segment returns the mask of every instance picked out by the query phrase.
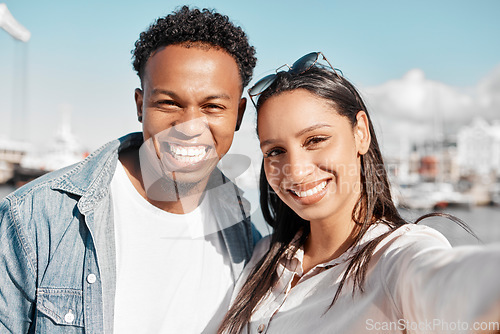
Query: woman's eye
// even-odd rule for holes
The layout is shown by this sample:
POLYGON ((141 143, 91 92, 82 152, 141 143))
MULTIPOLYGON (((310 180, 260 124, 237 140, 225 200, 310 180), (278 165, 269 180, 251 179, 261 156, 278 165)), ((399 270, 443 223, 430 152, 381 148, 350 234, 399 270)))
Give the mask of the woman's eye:
POLYGON ((305 142, 303 146, 308 147, 313 147, 316 145, 328 140, 328 139, 332 137, 328 136, 313 136, 315 137, 308 138, 305 142))
POLYGON ((285 150, 278 148, 274 148, 264 153, 264 158, 270 158, 275 157, 285 152, 283 151, 285 150))

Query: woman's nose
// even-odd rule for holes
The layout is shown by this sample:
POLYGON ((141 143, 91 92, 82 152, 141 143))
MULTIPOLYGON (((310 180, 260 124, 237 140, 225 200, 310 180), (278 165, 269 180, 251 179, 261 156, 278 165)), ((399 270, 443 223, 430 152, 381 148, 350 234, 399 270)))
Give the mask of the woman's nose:
POLYGON ((307 178, 308 175, 312 174, 314 169, 314 165, 310 158, 305 154, 291 153, 287 162, 283 169, 284 175, 289 182, 296 184, 300 183, 307 178))

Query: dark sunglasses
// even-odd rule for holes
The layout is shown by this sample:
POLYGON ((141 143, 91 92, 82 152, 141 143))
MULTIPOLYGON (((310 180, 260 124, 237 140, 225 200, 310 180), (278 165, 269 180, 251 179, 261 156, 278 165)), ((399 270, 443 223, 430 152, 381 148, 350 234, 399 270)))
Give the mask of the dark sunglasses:
POLYGON ((322 52, 312 52, 303 56, 297 60, 291 65, 285 64, 276 69, 275 73, 266 76, 261 79, 251 87, 248 91, 249 96, 256 108, 256 101, 254 101, 254 97, 258 96, 264 92, 275 80, 278 72, 284 67, 288 67, 288 72, 295 74, 301 74, 307 71, 313 67, 320 60, 320 56, 322 56, 322 59, 326 61, 334 73, 340 78, 339 74, 343 75, 341 70, 334 68, 322 52))

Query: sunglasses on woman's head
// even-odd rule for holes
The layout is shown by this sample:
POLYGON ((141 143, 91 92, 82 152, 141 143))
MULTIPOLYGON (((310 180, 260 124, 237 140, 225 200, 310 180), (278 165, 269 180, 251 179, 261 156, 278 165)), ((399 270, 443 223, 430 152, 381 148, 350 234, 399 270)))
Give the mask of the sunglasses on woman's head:
POLYGON ((288 72, 295 74, 301 74, 307 71, 317 64, 317 63, 321 54, 323 60, 327 62, 329 66, 336 75, 343 75, 341 70, 334 68, 322 52, 312 52, 303 56, 297 60, 291 65, 285 64, 276 69, 275 73, 266 76, 261 79, 248 90, 248 93, 255 107, 256 107, 256 102, 253 98, 262 94, 275 80, 278 72, 284 67, 288 67, 288 72))

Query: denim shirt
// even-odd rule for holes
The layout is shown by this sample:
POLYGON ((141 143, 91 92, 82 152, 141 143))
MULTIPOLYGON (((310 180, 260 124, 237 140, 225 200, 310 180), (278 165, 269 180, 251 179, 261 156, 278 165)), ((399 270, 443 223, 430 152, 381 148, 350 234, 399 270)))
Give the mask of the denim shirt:
MULTIPOLYGON (((110 183, 114 174, 120 151, 132 147, 138 148, 143 142, 142 133, 133 133, 105 145, 78 164, 45 175, 7 196, 0 204, 0 333, 111 333, 112 329, 116 273, 112 195, 110 191, 110 183)), ((226 184, 236 190, 238 206, 229 205, 223 194, 212 196, 218 200, 211 204, 214 209, 223 212, 220 231, 231 261, 233 280, 237 279, 252 254, 254 245, 260 236, 251 223, 246 208, 246 202, 241 198, 239 189, 222 176, 226 184), (236 223, 226 223, 235 217, 243 218, 236 223)))

